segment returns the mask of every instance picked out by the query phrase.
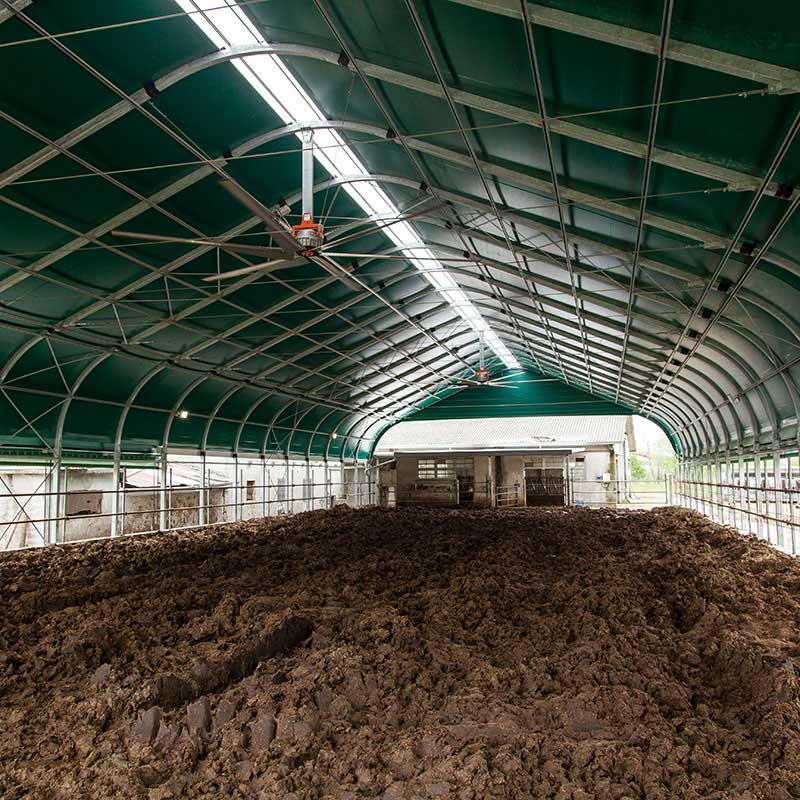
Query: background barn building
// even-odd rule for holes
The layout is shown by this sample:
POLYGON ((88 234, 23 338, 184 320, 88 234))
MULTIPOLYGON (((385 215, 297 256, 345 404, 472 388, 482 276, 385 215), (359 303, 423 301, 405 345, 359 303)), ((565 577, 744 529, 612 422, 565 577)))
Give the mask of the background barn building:
POLYGON ((612 503, 630 493, 631 472, 630 455, 635 448, 632 419, 628 416, 561 416, 401 423, 389 431, 377 444, 376 457, 380 463, 380 500, 385 505, 426 504, 488 507, 612 503))

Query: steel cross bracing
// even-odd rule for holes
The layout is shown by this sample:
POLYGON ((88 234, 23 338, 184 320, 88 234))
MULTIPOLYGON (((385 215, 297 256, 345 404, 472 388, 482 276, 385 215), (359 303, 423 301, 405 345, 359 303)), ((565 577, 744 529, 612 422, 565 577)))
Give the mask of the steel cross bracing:
MULTIPOLYGON (((673 41, 667 55, 667 59, 731 75, 762 84, 782 93, 800 93, 800 71, 682 41, 673 41)), ((657 56, 660 49, 660 36, 651 33, 606 22, 595 18, 564 11, 529 2, 527 6, 527 13, 534 24, 657 56)), ((517 0, 448 0, 450 2, 513 18, 520 19, 522 14, 517 0)))
MULTIPOLYGON (((665 346, 663 341, 654 336, 644 337, 646 344, 641 347, 632 345, 632 350, 637 350, 641 349, 643 355, 652 355, 654 346, 658 347, 659 345, 663 348, 665 346)), ((608 325, 608 320, 603 316, 592 314, 590 318, 599 325, 602 324, 608 325)), ((524 313, 530 310, 522 303, 518 303, 518 301, 511 300, 510 302, 516 306, 518 306, 515 310, 519 313, 524 313)), ((616 341, 616 337, 611 336, 598 331, 598 335, 610 341, 616 341)), ((514 274, 514 269, 509 265, 500 265, 499 262, 494 262, 494 264, 505 268, 510 274, 514 274)), ((558 303, 558 301, 553 301, 554 308, 568 309, 569 308, 562 303, 558 303)), ((565 319, 550 315, 553 320, 562 324, 566 323, 565 319)), ((692 403, 692 398, 691 394, 687 394, 683 401, 687 402, 690 406, 692 403)), ((563 341, 560 343, 560 347, 569 349, 569 345, 563 341)), ((613 329, 615 327, 619 330, 621 330, 621 325, 618 323, 610 325, 613 329)), ((608 378, 606 381, 611 388, 613 386, 612 379, 608 378)), ((631 391, 638 390, 638 386, 634 384, 631 387, 631 391)), ((708 362, 708 368, 713 368, 713 362, 708 362)), ((652 362, 643 360, 642 364, 651 364, 652 362)), ((654 316, 652 321, 658 322, 659 318, 654 316)), ((470 287, 469 291, 475 293, 476 289, 470 287)), ((487 291, 484 293, 488 296, 492 296, 492 293, 487 291)), ((616 307, 622 309, 622 305, 618 303, 616 307)), ((702 373, 698 371, 697 376, 701 377, 702 373)), ((613 350, 609 350, 609 352, 614 353, 618 351, 613 350)), ((454 267, 454 271, 458 269, 458 271, 464 271, 454 267)), ((614 308, 614 304, 611 304, 610 308, 614 308)), ((536 333, 540 333, 540 330, 536 329, 536 333)), ((597 345, 593 344, 593 350, 597 345)), ((436 247, 436 245, 431 245, 432 247, 436 247)), ((726 355, 730 356, 730 352, 726 355)), ((725 380, 723 376, 721 380, 725 380)), ((698 406, 698 408, 702 408, 702 406, 698 406)), ((508 288, 515 288, 513 287, 507 287, 508 288)))
MULTIPOLYGON (((271 43, 233 47, 204 56, 177 68, 153 82, 153 90, 160 93, 181 80, 203 70, 234 59, 263 54, 308 58, 326 62, 339 68, 339 53, 313 47, 288 43, 271 43)), ((683 154, 655 149, 651 157, 655 163, 714 180, 736 191, 756 191, 761 181, 757 176, 724 167, 683 154)), ((646 158, 646 146, 639 141, 610 134, 564 120, 554 120, 549 123, 552 132, 639 158, 646 158)), ((450 94, 458 104, 521 123, 541 127, 541 118, 535 112, 448 86, 450 94)), ((343 68, 355 72, 359 70, 368 77, 435 97, 444 97, 443 91, 437 83, 356 59, 343 68)), ((58 145, 71 147, 133 110, 131 102, 123 100, 106 109, 58 139, 58 145)), ((55 156, 56 152, 50 148, 43 148, 0 175, 0 180, 16 180, 55 156)), ((151 97, 144 88, 129 96, 135 105, 146 105, 151 97)), ((778 184, 772 183, 767 193, 774 194, 779 191, 778 184)))
MULTIPOLYGON (((314 0, 316 7, 326 24, 346 55, 367 91, 389 127, 394 133, 396 138, 405 151, 412 165, 424 184, 430 187, 434 186, 432 180, 406 143, 406 139, 400 127, 368 80, 366 75, 351 53, 347 44, 321 0, 314 0)), ((536 363, 536 357, 528 345, 528 353, 536 363)), ((435 189, 430 189, 435 198, 440 199, 435 189)), ((454 215, 448 210, 450 217, 454 215)))
MULTIPOLYGON (((212 169, 221 177, 237 185, 239 184, 226 173, 216 160, 212 160, 195 145, 152 114, 152 113, 130 97, 114 83, 76 54, 65 44, 51 35, 41 26, 22 12, 16 11, 18 17, 39 34, 45 37, 58 49, 69 57, 111 91, 142 114, 151 122, 212 169)), ((392 309, 411 326, 418 327, 414 321, 361 281, 355 280, 364 289, 392 309)), ((0 4, 12 10, 9 0, 0 0, 0 4)), ((436 338, 426 333, 434 343, 436 338)), ((458 356, 451 352, 451 356, 458 360, 458 356)))
MULTIPOLYGON (((182 311, 169 317, 160 316, 139 306, 115 303, 121 307, 130 307, 137 315, 155 320, 155 324, 141 333, 131 337, 125 342, 125 346, 133 346, 142 340, 169 325, 183 328, 202 337, 205 345, 211 340, 242 350, 248 358, 253 354, 252 349, 234 340, 225 339, 223 334, 216 334, 212 331, 182 322, 183 318, 188 317, 198 309, 218 300, 219 296, 205 291, 190 282, 182 281, 184 285, 204 295, 204 299, 182 311)), ((41 280, 67 286, 73 290, 90 297, 100 298, 102 296, 68 282, 56 279, 49 275, 39 275, 41 280)), ((251 309, 228 302, 231 306, 242 313, 251 325, 253 315, 264 319, 264 314, 255 314, 251 309)), ((180 360, 180 355, 165 353, 165 360, 169 363, 180 360)), ((11 359, 0 373, 1 377, 13 364, 15 359, 11 359)), ((17 265, 7 264, 12 270, 26 270, 17 265)), ((287 326, 271 321, 277 327, 281 327, 288 331, 292 330, 287 326)), ((219 368, 220 377, 225 377, 226 368, 219 368)), ((60 227, 66 227, 54 220, 46 220, 60 227)), ((135 260, 137 264, 150 268, 146 263, 135 260)), ((2 202, 12 203, 9 198, 0 198, 2 202)), ((120 253, 123 257, 133 260, 127 253, 120 253)), ((28 349, 36 342, 32 341, 23 348, 28 349)), ((312 338, 298 334, 302 337, 316 343, 312 338)), ((117 352, 119 345, 116 341, 113 346, 117 352)), ((344 353, 333 351, 343 356, 348 357, 344 353)), ((62 326, 51 326, 50 330, 62 326)), ((30 213, 34 213, 31 209, 26 209, 30 213)), ((74 331, 71 336, 76 339, 74 331)), ((13 203, 15 207, 21 204, 13 203)), ((37 213, 36 216, 44 216, 37 213)))
MULTIPOLYGON (((624 310, 624 304, 589 292, 582 291, 581 296, 594 303, 610 310, 624 310)), ((642 352, 652 354, 654 346, 663 349, 669 346, 667 342, 654 336, 640 334, 636 337, 650 344, 642 348, 642 352)), ((591 320, 598 326, 610 327, 622 331, 624 326, 600 315, 589 313, 586 317, 591 320)), ((726 360, 733 360, 737 358, 735 352, 716 343, 714 347, 726 360)), ((655 324, 665 324, 664 319, 654 314, 647 314, 643 313, 643 317, 655 324)), ((547 303, 557 309, 568 311, 570 306, 548 298, 547 303)), ((640 385, 633 385, 629 393, 632 406, 636 396, 640 391, 640 385)), ((729 377, 724 371, 720 371, 720 381, 728 379, 734 387, 739 386, 734 379, 729 377)), ((567 292, 568 286, 551 280, 550 285, 554 288, 562 288, 563 293, 567 292)), ((754 375, 745 361, 739 361, 740 368, 747 374, 754 375)), ((760 346, 759 340, 751 335, 748 339, 751 344, 756 347, 760 346)), ((717 365, 710 359, 706 365, 707 369, 715 370, 717 365)), ((508 272, 513 275, 513 268, 506 266, 508 272)), ((679 326, 675 322, 672 329, 679 330, 679 326)), ((638 345, 631 344, 631 349, 639 349, 638 345)), ((523 312, 525 307, 521 304, 519 312, 523 312)), ((685 403, 690 395, 681 398, 685 403)), ((610 341, 616 341, 616 337, 608 337, 610 341)), ((603 335, 598 328, 598 337, 603 335)), ((494 262, 498 267, 500 262, 494 262)), ((700 378, 703 373, 697 373, 700 378)), ((564 323, 563 318, 558 321, 564 323)))
MULTIPOLYGON (((624 369, 631 322, 633 315, 636 283, 651 174, 652 156, 657 133, 661 103, 673 6, 672 0, 664 0, 655 83, 648 135, 647 152, 644 165, 639 213, 636 231, 633 262, 631 268, 628 304, 622 352, 620 359, 616 396, 619 397, 619 387, 624 369)), ((527 0, 521 0, 523 7, 527 7, 527 0)))
POLYGON ((576 284, 565 221, 564 212, 550 133, 550 124, 548 119, 532 25, 527 13, 526 0, 520 0, 524 33, 538 108, 542 123, 542 128, 553 194, 556 203, 565 263, 569 275, 571 291, 575 308, 575 315, 579 325, 589 391, 592 391, 592 376, 588 352, 585 327, 576 290, 576 284))
MULTIPOLYGON (((771 181, 800 130, 800 112, 798 112, 788 130, 785 134, 759 189, 754 196, 740 223, 736 233, 725 250, 684 327, 682 334, 669 359, 674 359, 675 354, 692 327, 723 272, 733 252, 735 245, 744 234, 766 192, 766 188, 771 181)), ((708 333, 736 293, 732 287, 717 311, 710 317, 703 331, 697 332, 689 346, 685 360, 677 365, 675 371, 660 388, 656 386, 666 372, 669 361, 664 364, 658 378, 642 401, 642 409, 658 401, 655 397, 659 391, 661 397, 669 388, 675 375, 679 373, 683 363, 691 357, 705 340, 708 333)), ((772 244, 796 209, 797 203, 795 199, 758 252, 753 258, 753 264, 744 270, 744 276, 738 276, 736 290, 743 284, 742 277, 746 278, 750 273, 754 263, 756 266, 764 254, 772 244)))
MULTIPOLYGON (((338 54, 297 45, 270 44, 257 46, 235 47, 194 61, 154 83, 163 90, 179 80, 200 70, 231 59, 262 53, 289 54, 311 57, 338 64, 338 54)), ((712 232, 656 215, 647 214, 646 225, 699 242, 712 249, 724 248, 728 243, 727 239, 712 232)), ((636 222, 637 214, 636 209, 581 191, 562 187, 561 194, 565 200, 636 222)), ((98 115, 56 141, 60 147, 70 147, 132 110, 131 104, 123 102, 98 115)), ((546 193, 552 188, 548 182, 522 172, 478 161, 482 170, 502 180, 508 180, 523 187, 546 193)), ((59 153, 53 148, 45 148, 0 175, 0 187, 21 177, 59 153)), ((411 137, 404 137, 404 146, 444 158, 452 162, 470 166, 471 158, 411 137)), ((769 254, 768 261, 798 273, 800 269, 796 262, 769 254)), ((462 104, 495 113, 499 111, 466 102, 467 98, 458 98, 463 94, 454 89, 449 89, 449 95, 462 104)), ((143 89, 130 97, 144 105, 151 98, 143 89)), ((747 189, 756 190, 760 182, 756 176, 748 176, 747 189)), ((515 117, 524 116, 520 121, 528 122, 531 112, 518 108, 515 117)), ((347 68, 355 71, 363 68, 362 62, 354 59, 347 68)), ((212 163, 217 167, 224 163, 224 159, 211 159, 205 158, 203 162, 212 163)), ((638 157, 647 158, 646 145, 639 145, 638 157)), ((444 90, 436 84, 430 84, 439 90, 431 94, 445 98, 444 90)), ((661 163, 658 150, 654 147, 651 157, 654 162, 661 163)), ((770 182, 770 194, 778 191, 777 183, 770 182)), ((380 68, 374 77, 388 80, 380 68)), ((420 88, 414 79, 408 76, 412 84, 408 88, 420 88)), ((559 132, 554 121, 549 126, 553 132, 559 132)), ((705 175, 729 184, 719 176, 705 175)), ((370 76, 370 71, 364 70, 364 75, 370 76)), ((397 84, 406 86, 407 82, 401 81, 397 84)), ((536 115, 538 120, 541 128, 541 117, 536 115)))
MULTIPOLYGON (((734 415, 734 419, 736 419, 736 415, 734 415)), ((655 160, 655 159, 654 158, 654 160, 655 160)))
MULTIPOLYGON (((121 187, 124 188, 139 199, 140 203, 136 208, 143 210, 146 208, 154 208, 158 210, 162 210, 156 203, 149 199, 145 198, 130 190, 127 190, 127 187, 121 187)), ((234 330, 217 335, 210 340, 206 340, 198 349, 202 349, 209 346, 214 342, 226 337, 234 330)), ((176 217, 172 214, 168 214, 169 217, 186 227, 196 235, 203 236, 203 235, 198 229, 191 226, 176 217)), ((133 339, 133 343, 135 343, 136 338, 144 338, 149 335, 151 335, 155 332, 153 329, 149 329, 144 333, 133 339)), ((257 320, 265 318, 264 314, 260 314, 250 319, 249 325, 257 320)), ((89 163, 80 158, 80 162, 89 168, 94 169, 89 163)), ((27 130, 27 126, 25 126, 27 132, 37 136, 37 138, 44 139, 45 137, 36 134, 30 130, 27 130)), ((52 257, 47 257, 45 260, 48 266, 52 263, 54 263, 52 257)), ((219 295, 211 295, 211 293, 207 293, 207 296, 216 299, 219 295)), ((191 312, 192 309, 182 311, 184 316, 191 312)), ((188 357, 189 354, 184 353, 182 357, 188 357)), ((242 259, 240 259, 245 263, 250 263, 242 259)), ((115 181, 113 181, 115 185, 119 184, 115 181)), ((66 154, 72 156, 68 151, 66 154)), ((204 174, 208 174, 207 173, 204 169, 204 174)), ((108 225, 104 225, 103 227, 108 227, 108 225)), ((77 241, 81 241, 84 239, 76 240, 77 241)), ((68 247, 64 249, 69 249, 68 247)))
MULTIPOLYGON (((460 115, 447 85, 414 4, 412 0, 406 0, 406 5, 426 54, 453 119, 467 150, 472 167, 480 182, 504 240, 510 245, 509 235, 501 217, 492 193, 471 142, 464 128, 460 115)), ((546 336, 556 363, 563 379, 569 383, 567 373, 562 364, 550 329, 545 319, 541 317, 546 336)), ((541 307, 536 300, 536 289, 526 282, 526 289, 531 303, 541 312, 541 307)), ((523 267, 516 255, 514 259, 521 277, 523 271, 523 267)), ((529 352, 537 363, 532 347, 528 345, 529 352)))

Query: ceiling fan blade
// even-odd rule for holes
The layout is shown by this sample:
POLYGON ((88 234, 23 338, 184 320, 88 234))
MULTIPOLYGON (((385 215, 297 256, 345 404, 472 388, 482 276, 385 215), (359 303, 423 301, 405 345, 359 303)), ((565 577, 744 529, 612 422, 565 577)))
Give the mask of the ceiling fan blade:
POLYGON ((162 243, 174 243, 213 246, 223 246, 224 243, 209 239, 197 238, 189 238, 157 235, 138 232, 115 230, 111 230, 111 235, 116 237, 132 239, 144 241, 150 241, 162 243))
POLYGON ((407 260, 446 262, 458 262, 475 263, 476 259, 468 258, 435 257, 423 256, 418 257, 413 255, 397 254, 364 253, 348 252, 339 252, 323 251, 326 256, 339 257, 359 258, 381 260, 407 260))
POLYGON ((333 239, 327 243, 321 248, 323 251, 337 245, 360 238, 369 234, 382 231, 398 223, 406 221, 431 213, 442 207, 438 205, 433 208, 428 208, 409 214, 401 215, 395 219, 386 222, 378 221, 371 222, 367 229, 333 239))
POLYGON ((255 245, 241 244, 208 238, 188 238, 157 235, 140 232, 132 232, 115 230, 110 233, 115 237, 162 243, 168 243, 189 244, 203 246, 218 247, 226 251, 259 256, 282 256, 286 253, 280 248, 255 245))
POLYGON ((364 289, 359 283, 348 276, 348 270, 338 264, 334 261, 321 256, 313 256, 309 259, 314 263, 319 266, 354 292, 360 292, 364 289))
POLYGON ((299 250, 296 241, 275 214, 242 187, 230 180, 221 180, 219 185, 223 188, 263 222, 268 230, 273 236, 281 250, 287 255, 294 256, 299 250))
POLYGON ((250 265, 237 269, 217 274, 211 274, 201 279, 205 282, 214 282, 242 276, 255 272, 269 272, 278 269, 291 268, 305 265, 302 263, 295 263, 289 260, 276 260, 250 265))
POLYGON ((253 245, 230 243, 220 243, 220 248, 226 251, 237 253, 259 256, 270 257, 270 256, 279 257, 286 255, 285 251, 280 248, 267 246, 253 245))
POLYGON ((468 379, 454 379, 448 382, 453 385, 466 386, 472 387, 482 385, 476 381, 472 381, 468 379))

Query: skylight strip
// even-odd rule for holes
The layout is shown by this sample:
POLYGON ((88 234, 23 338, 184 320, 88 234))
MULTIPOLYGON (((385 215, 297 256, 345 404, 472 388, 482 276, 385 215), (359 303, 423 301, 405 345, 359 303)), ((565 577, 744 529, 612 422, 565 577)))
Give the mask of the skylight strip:
MULTIPOLYGON (((444 266, 420 240, 413 228, 405 221, 383 231, 470 327, 483 335, 485 342, 509 369, 519 369, 520 364, 478 311, 444 266)), ((325 121, 325 116, 308 95, 282 60, 274 55, 267 54, 232 60, 233 65, 285 124, 325 121)), ((226 49, 232 46, 266 43, 256 28, 234 0, 174 0, 184 12, 203 11, 202 15, 193 12, 189 17, 217 47, 226 49)), ((314 135, 314 157, 335 179, 347 175, 369 175, 368 171, 337 131, 319 128, 314 135)), ((400 216, 401 212, 375 181, 342 185, 347 194, 369 215, 400 216)))

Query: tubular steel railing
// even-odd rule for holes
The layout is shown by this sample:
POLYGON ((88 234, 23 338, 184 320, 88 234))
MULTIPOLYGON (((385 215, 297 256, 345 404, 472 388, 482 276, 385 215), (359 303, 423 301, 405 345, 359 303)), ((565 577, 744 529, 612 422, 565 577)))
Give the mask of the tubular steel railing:
POLYGON ((290 483, 248 481, 199 485, 159 485, 142 487, 122 486, 93 486, 76 490, 0 492, 0 502, 12 512, 11 518, 0 519, 0 551, 29 546, 38 546, 221 524, 242 520, 282 515, 332 507, 340 502, 353 506, 369 505, 375 502, 377 487, 372 479, 290 483), (68 513, 68 501, 99 496, 99 507, 95 510, 68 513))
POLYGON ((620 508, 650 508, 667 505, 674 503, 673 493, 674 489, 672 475, 659 480, 569 480, 566 486, 566 504, 576 506, 612 506, 620 508))
POLYGON ((797 555, 800 550, 800 489, 753 485, 749 483, 735 483, 676 479, 675 484, 680 504, 697 511, 720 523, 734 527, 745 533, 755 535, 787 553, 797 555))

